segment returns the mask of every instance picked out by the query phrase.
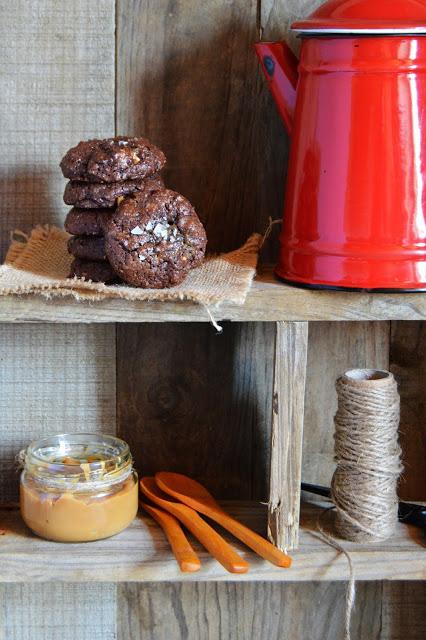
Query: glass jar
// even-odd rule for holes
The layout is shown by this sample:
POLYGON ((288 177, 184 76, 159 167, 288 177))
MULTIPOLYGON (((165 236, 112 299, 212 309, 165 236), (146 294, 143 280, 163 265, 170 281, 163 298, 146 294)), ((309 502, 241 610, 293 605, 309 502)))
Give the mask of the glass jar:
POLYGON ((119 438, 102 434, 64 434, 44 438, 33 442, 21 453, 24 469, 21 475, 20 492, 21 513, 24 521, 32 531, 43 538, 63 542, 82 542, 101 539, 117 534, 128 526, 136 515, 138 508, 138 488, 137 475, 133 468, 129 446, 119 438))

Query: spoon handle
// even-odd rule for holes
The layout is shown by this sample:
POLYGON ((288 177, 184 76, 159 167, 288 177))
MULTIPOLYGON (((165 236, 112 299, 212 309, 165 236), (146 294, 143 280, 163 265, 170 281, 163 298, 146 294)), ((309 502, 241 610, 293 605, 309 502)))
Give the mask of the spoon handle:
POLYGON ((178 564, 182 572, 195 572, 199 570, 201 566, 200 560, 186 537, 177 519, 172 515, 159 508, 149 505, 140 500, 140 507, 152 516, 162 528, 169 542, 178 564))
POLYGON ((231 533, 259 555, 270 562, 280 567, 289 568, 292 561, 290 557, 258 534, 233 518, 221 509, 219 510, 213 509, 207 510, 206 508, 205 514, 231 533))
MULTIPOLYGON (((175 516, 201 543, 210 553, 214 557, 223 565, 226 570, 232 573, 246 573, 249 568, 249 564, 239 556, 225 540, 213 529, 192 509, 183 505, 177 508, 171 502, 170 510, 175 516)), ((164 500, 163 508, 169 510, 169 505, 166 505, 164 500)))

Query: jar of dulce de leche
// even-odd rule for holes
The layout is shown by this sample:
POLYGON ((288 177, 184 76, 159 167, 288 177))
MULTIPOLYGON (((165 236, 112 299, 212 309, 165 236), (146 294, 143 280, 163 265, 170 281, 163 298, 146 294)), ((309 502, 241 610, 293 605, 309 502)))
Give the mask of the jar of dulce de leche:
POLYGON ((21 513, 24 521, 33 532, 46 539, 62 542, 83 542, 101 539, 117 534, 128 526, 136 515, 138 508, 138 486, 137 475, 133 468, 132 459, 128 445, 119 438, 102 434, 63 434, 44 438, 30 444, 26 451, 21 453, 24 468, 21 475, 20 494, 21 513))

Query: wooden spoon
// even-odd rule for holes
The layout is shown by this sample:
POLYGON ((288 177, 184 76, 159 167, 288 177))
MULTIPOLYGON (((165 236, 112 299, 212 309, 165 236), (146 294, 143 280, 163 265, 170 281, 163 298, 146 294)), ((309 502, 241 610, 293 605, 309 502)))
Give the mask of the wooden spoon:
POLYGON ((207 516, 229 531, 259 555, 277 566, 288 568, 291 564, 291 558, 265 539, 227 514, 208 491, 201 484, 182 474, 166 472, 160 472, 155 475, 155 480, 161 489, 192 508, 207 516))
POLYGON ((199 570, 201 566, 200 560, 191 545, 184 533, 178 521, 175 517, 163 510, 152 506, 140 500, 139 505, 152 516, 162 528, 170 544, 177 561, 182 572, 195 572, 199 570))
POLYGON ((154 478, 145 477, 140 480, 140 487, 142 492, 153 502, 173 515, 190 530, 193 534, 214 557, 231 573, 244 573, 248 571, 249 567, 248 563, 240 557, 224 539, 213 529, 191 508, 174 500, 170 499, 170 496, 162 492, 157 485, 154 478))

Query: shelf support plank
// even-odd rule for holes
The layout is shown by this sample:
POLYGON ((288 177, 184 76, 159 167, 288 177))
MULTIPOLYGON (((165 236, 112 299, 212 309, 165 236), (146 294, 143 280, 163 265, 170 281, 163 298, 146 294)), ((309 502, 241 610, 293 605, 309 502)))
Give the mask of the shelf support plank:
POLYGON ((276 322, 276 332, 274 366, 270 476, 270 488, 268 514, 268 535, 271 541, 282 549, 293 549, 298 547, 298 536, 300 505, 300 491, 303 435, 304 403, 306 378, 308 335, 308 322, 276 322))

